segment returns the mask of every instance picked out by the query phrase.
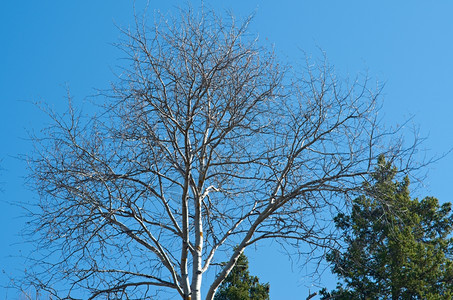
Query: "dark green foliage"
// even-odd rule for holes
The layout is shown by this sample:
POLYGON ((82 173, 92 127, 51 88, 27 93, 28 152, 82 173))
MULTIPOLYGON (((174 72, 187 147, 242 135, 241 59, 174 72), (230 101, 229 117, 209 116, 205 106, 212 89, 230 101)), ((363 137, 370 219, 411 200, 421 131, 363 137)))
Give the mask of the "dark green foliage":
POLYGON ((400 182, 395 180, 396 169, 381 156, 378 161, 379 166, 372 177, 372 182, 366 186, 366 193, 354 201, 351 215, 339 214, 335 220, 337 228, 343 232, 347 248, 345 252, 331 252, 327 258, 332 265, 332 271, 344 281, 332 292, 322 291, 323 299, 453 299, 453 274, 452 251, 453 241, 451 237, 453 222, 451 203, 440 204, 436 198, 428 197, 421 200, 410 198, 408 177, 400 182))
POLYGON ((259 284, 259 278, 255 276, 250 276, 248 269, 248 258, 243 254, 241 253, 235 266, 219 288, 214 298, 216 300, 246 300, 250 299, 257 300, 269 300, 269 283, 263 284, 259 284))

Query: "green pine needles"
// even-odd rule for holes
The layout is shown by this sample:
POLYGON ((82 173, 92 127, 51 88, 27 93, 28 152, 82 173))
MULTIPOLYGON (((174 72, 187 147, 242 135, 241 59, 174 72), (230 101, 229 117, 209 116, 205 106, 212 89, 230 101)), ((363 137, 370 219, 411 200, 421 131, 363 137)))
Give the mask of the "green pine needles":
POLYGON ((452 203, 440 204, 436 198, 428 197, 421 200, 411 199, 409 191, 409 181, 407 177, 400 182, 395 179, 397 171, 391 164, 385 161, 384 157, 380 157, 371 181, 366 187, 366 193, 354 200, 351 214, 339 214, 335 220, 337 228, 344 234, 347 249, 343 252, 331 252, 327 258, 332 265, 332 271, 342 279, 335 290, 329 292, 324 289, 321 293, 324 299, 453 299, 453 265, 452 261, 453 243, 451 236, 453 226, 452 203))
POLYGON ((249 274, 247 257, 241 253, 235 266, 231 272, 220 286, 214 298, 216 300, 269 300, 269 283, 261 284, 258 277, 249 274))

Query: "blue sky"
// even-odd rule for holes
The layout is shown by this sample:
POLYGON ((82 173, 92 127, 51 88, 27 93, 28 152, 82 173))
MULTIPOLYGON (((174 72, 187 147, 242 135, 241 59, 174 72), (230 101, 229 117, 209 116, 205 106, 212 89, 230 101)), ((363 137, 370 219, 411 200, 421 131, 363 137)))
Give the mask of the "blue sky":
MULTIPOLYGON (((255 17, 249 31, 259 34, 261 40, 274 44, 278 54, 288 61, 303 62, 304 53, 318 57, 324 51, 340 76, 353 78, 359 73, 367 73, 373 80, 386 84, 381 99, 384 103, 381 116, 388 125, 399 124, 410 117, 427 139, 423 147, 428 149, 428 155, 440 155, 453 147, 452 97, 453 76, 453 1, 384 1, 284 0, 210 1, 204 0, 205 4, 217 10, 231 10, 235 15, 242 16, 255 12, 255 17)), ((16 256, 27 248, 17 234, 24 225, 21 209, 9 203, 33 200, 35 196, 24 186, 25 164, 15 157, 30 151, 32 145, 27 139, 27 131, 41 129, 48 120, 31 102, 43 101, 60 111, 64 111, 67 86, 77 103, 96 93, 94 88, 106 89, 115 78, 113 72, 123 56, 119 50, 112 46, 122 36, 116 26, 125 27, 133 23, 132 1, 48 1, 9 1, 0 3, 0 154, 1 164, 0 181, 2 208, 0 212, 0 268, 6 272, 0 274, 0 285, 8 284, 8 275, 19 274, 24 267, 16 256)), ((307 295, 311 282, 307 269, 294 265, 274 247, 249 252, 252 273, 259 276, 262 281, 271 283, 271 299, 299 299, 307 295)), ((424 187, 417 189, 416 194, 420 196, 432 195, 443 201, 451 201, 450 190, 453 158, 451 154, 429 168, 424 187)), ((150 0, 149 10, 175 11, 177 6, 184 6, 188 1, 165 0, 150 0)), ((0 298, 16 299, 14 292, 0 288, 0 298)), ((322 282, 330 287, 334 284, 331 276, 325 275, 322 282)), ((201 0, 191 0, 193 7, 199 7, 201 0)), ((145 2, 136 0, 139 12, 145 2)))

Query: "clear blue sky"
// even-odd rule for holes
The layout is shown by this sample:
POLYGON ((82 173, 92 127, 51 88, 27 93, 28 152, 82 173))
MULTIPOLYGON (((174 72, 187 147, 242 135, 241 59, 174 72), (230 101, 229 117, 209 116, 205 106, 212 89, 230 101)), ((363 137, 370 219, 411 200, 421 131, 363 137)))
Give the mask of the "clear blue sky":
MULTIPOLYGON (((413 123, 418 124, 422 135, 428 137, 424 147, 429 149, 428 155, 440 154, 453 147, 453 95, 453 1, 388 1, 282 0, 204 1, 206 5, 222 10, 227 9, 240 16, 257 12, 250 30, 275 45, 276 51, 290 61, 303 61, 302 50, 317 57, 323 49, 340 75, 353 77, 360 72, 367 72, 372 79, 386 83, 382 99, 385 103, 381 114, 388 124, 397 124, 413 116, 413 123)), ((115 78, 112 72, 121 62, 122 54, 111 45, 121 36, 116 26, 125 27, 133 23, 132 1, 94 1, 90 0, 64 1, 17 1, 7 0, 0 3, 0 154, 1 164, 0 181, 2 208, 0 212, 0 269, 10 275, 19 274, 24 267, 16 256, 27 249, 17 235, 24 223, 20 209, 7 203, 32 200, 35 196, 24 187, 25 165, 15 156, 29 152, 31 145, 27 140, 27 130, 39 130, 47 120, 30 102, 43 100, 62 112, 65 105, 66 85, 78 102, 95 93, 94 88, 106 89, 115 78)), ((249 252, 252 273, 271 284, 271 299, 305 299, 312 280, 306 275, 309 270, 298 268, 295 261, 292 269, 289 259, 281 254, 275 246, 249 252)), ((452 201, 451 192, 453 158, 451 154, 438 163, 430 166, 428 177, 424 182, 426 186, 417 190, 419 196, 433 195, 443 201, 452 201)), ((165 0, 150 0, 149 10, 174 11, 177 6, 185 5, 187 1, 165 0)), ((16 299, 14 292, 0 288, 0 298, 16 299)), ((325 275, 322 282, 330 287, 334 284, 331 276, 325 275)), ((8 284, 8 277, 0 272, 0 285, 8 284)), ((192 0, 193 7, 199 7, 201 0, 192 0)), ((136 0, 139 11, 145 1, 136 0)))

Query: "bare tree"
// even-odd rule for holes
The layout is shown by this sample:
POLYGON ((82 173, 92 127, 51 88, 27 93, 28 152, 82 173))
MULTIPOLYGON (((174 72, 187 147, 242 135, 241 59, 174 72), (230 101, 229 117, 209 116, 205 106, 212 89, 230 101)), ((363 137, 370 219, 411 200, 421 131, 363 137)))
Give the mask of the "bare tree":
POLYGON ((157 290, 174 290, 184 299, 202 299, 201 285, 203 277, 214 264, 217 272, 204 293, 207 299, 213 299, 216 290, 232 269, 245 248, 262 240, 271 239, 298 250, 333 247, 335 243, 328 221, 360 188, 378 155, 384 153, 390 160, 410 155, 413 148, 404 150, 392 132, 383 132, 377 121, 376 98, 380 89, 369 90, 365 81, 349 83, 337 80, 328 64, 307 64, 304 69, 296 70, 282 65, 268 48, 262 46, 246 32, 250 19, 237 25, 234 18, 223 19, 210 12, 198 14, 188 10, 175 19, 160 18, 151 28, 137 21, 136 30, 125 32, 127 39, 121 44, 131 64, 120 77, 120 82, 106 99, 99 114, 86 118, 71 106, 65 115, 51 114, 52 124, 43 135, 35 138, 36 152, 29 157, 31 174, 30 182, 40 194, 39 210, 34 210, 32 228, 44 257, 36 258, 35 271, 28 275, 31 283, 57 297, 71 299, 89 294, 90 299, 105 298, 150 299, 157 290))

